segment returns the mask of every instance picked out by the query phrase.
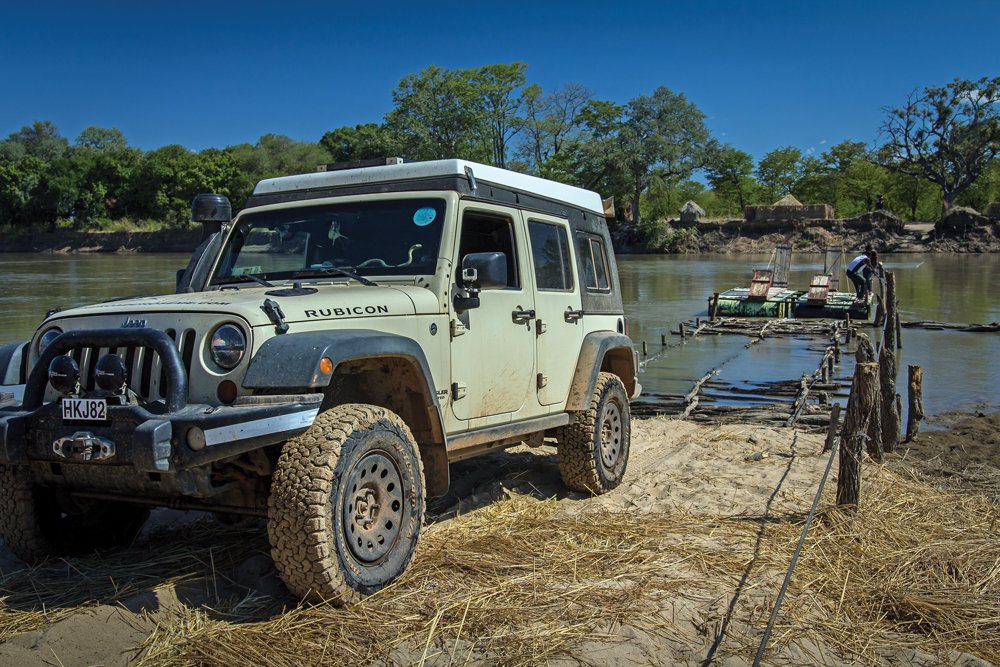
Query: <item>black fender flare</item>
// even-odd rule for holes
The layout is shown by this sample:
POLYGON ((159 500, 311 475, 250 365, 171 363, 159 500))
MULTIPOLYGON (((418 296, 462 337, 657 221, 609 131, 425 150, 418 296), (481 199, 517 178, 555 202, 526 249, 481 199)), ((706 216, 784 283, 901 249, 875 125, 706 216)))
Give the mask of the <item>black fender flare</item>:
POLYGON ((342 363, 370 359, 390 358, 401 359, 413 364, 423 379, 423 406, 430 432, 430 442, 419 442, 424 465, 428 493, 433 496, 447 493, 449 478, 444 420, 428 362, 422 348, 412 338, 385 332, 349 329, 327 332, 303 332, 286 334, 272 337, 263 344, 252 359, 243 380, 243 387, 250 389, 323 388, 328 386, 342 363), (331 359, 333 369, 329 374, 319 369, 322 358, 331 359))
POLYGON ((28 355, 28 351, 27 347, 30 341, 21 341, 0 346, 0 385, 4 384, 7 375, 10 369, 11 362, 19 365, 17 372, 16 384, 24 384, 26 381, 26 368, 28 355))
POLYGON ((592 332, 584 338, 566 405, 566 411, 578 411, 587 409, 599 374, 605 366, 605 359, 611 351, 616 362, 607 369, 621 378, 630 400, 636 398, 642 389, 637 379, 638 365, 638 357, 628 336, 612 332, 592 332))

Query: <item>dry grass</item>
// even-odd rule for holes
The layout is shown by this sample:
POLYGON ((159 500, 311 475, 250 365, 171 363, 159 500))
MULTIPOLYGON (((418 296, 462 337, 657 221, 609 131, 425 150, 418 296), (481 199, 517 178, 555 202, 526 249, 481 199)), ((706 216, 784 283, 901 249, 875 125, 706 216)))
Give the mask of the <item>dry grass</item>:
MULTIPOLYGON (((622 626, 638 627, 661 648, 660 656, 706 655, 737 586, 743 587, 717 657, 754 654, 804 515, 730 518, 686 513, 567 512, 584 506, 578 501, 539 500, 517 495, 468 515, 428 527, 409 571, 389 588, 350 608, 308 607, 252 593, 217 601, 211 608, 184 608, 156 616, 158 627, 145 642, 140 664, 153 665, 457 663, 538 664, 562 657, 585 660, 589 641, 610 645, 623 641, 622 626), (673 618, 673 602, 688 605, 680 618, 673 618)), ((987 496, 938 488, 917 476, 873 465, 866 467, 861 509, 854 515, 828 508, 812 527, 772 639, 770 658, 803 641, 824 646, 829 660, 875 664, 906 648, 943 657, 955 649, 1000 663, 1000 510, 987 496)), ((227 578, 242 559, 266 549, 260 534, 247 541, 247 530, 201 527, 169 538, 175 546, 136 561, 135 549, 111 558, 60 561, 3 582, 5 608, 0 616, 0 639, 53 622, 83 603, 120 601, 139 591, 178 581, 208 582, 227 578)))
MULTIPOLYGON (((792 586, 801 600, 814 599, 819 609, 810 610, 809 628, 801 628, 784 614, 786 632, 819 634, 846 655, 854 655, 869 663, 900 649, 915 649, 944 656, 954 648, 1000 664, 1000 510, 989 497, 975 493, 936 488, 925 479, 907 471, 869 465, 860 510, 854 515, 830 509, 811 531, 792 586)), ((764 557, 775 565, 787 559, 788 547, 798 537, 790 525, 776 529, 774 539, 767 542, 764 557)))

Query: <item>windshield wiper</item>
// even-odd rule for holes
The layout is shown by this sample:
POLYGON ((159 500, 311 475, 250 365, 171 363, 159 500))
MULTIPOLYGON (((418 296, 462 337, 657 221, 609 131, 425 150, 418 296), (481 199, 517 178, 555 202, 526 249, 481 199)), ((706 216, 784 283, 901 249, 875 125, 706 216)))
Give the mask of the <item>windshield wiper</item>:
POLYGON ((324 267, 300 271, 292 274, 292 278, 313 277, 318 277, 334 275, 339 275, 347 277, 357 281, 366 286, 378 286, 377 283, 357 274, 350 270, 337 267, 324 267))
POLYGON ((222 285, 235 283, 252 281, 269 288, 274 287, 274 285, 256 274, 248 273, 237 275, 227 277, 213 281, 213 284, 218 285, 222 285))

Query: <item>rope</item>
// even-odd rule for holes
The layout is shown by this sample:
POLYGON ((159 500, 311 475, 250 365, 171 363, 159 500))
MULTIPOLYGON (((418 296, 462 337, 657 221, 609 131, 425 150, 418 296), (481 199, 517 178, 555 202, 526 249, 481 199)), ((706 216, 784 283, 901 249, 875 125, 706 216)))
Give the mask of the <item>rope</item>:
POLYGON ((780 590, 775 600, 775 604, 753 662, 753 667, 759 667, 784 597, 786 593, 809 529, 816 512, 817 507, 839 446, 839 437, 833 445, 826 468, 821 479, 808 516, 793 555, 780 590))

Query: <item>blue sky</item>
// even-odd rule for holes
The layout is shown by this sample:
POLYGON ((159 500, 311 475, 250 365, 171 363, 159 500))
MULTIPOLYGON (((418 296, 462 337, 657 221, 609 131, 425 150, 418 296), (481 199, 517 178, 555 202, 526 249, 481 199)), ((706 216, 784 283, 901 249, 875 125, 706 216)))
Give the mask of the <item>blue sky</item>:
POLYGON ((1000 48, 996 41, 1000 2, 989 0, 943 3, 939 1, 742 2, 719 0, 672 2, 486 2, 473 0, 425 2, 201 2, 177 1, 0 2, 0 61, 3 65, 0 138, 36 120, 51 120, 71 141, 87 125, 121 128, 131 144, 147 150, 174 143, 196 150, 254 141, 270 132, 312 142, 337 126, 379 121, 391 107, 391 93, 398 80, 431 64, 451 69, 518 60, 527 63, 529 81, 549 90, 571 82, 586 85, 596 98, 622 102, 662 85, 684 94, 704 111, 715 137, 757 157, 784 144, 818 152, 845 139, 874 142, 885 106, 899 105, 913 89, 946 83, 956 77, 1000 76, 1000 48))

